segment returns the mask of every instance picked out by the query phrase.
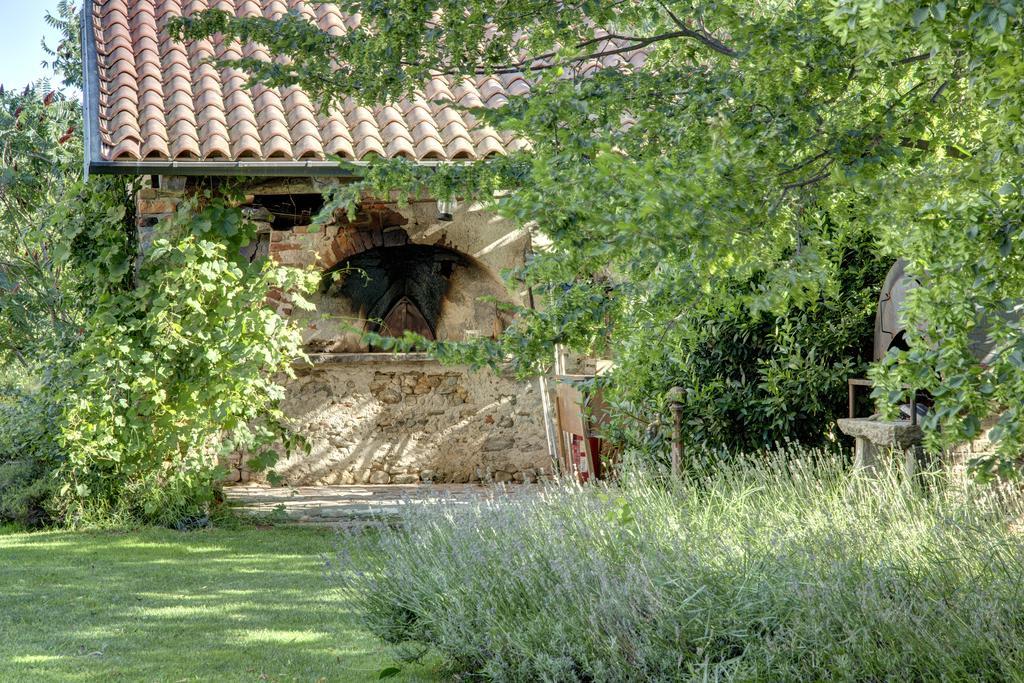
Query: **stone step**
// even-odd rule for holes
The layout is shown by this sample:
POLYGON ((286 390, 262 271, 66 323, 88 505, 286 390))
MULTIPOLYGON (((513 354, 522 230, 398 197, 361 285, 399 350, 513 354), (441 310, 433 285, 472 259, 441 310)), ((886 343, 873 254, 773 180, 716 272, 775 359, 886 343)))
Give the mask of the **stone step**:
POLYGON ((316 525, 347 526, 360 529, 392 526, 398 523, 404 505, 417 502, 446 501, 460 506, 497 496, 530 494, 539 487, 528 485, 504 486, 462 485, 388 485, 374 486, 342 485, 311 487, 230 486, 224 488, 224 497, 227 504, 240 514, 266 517, 289 523, 316 525))

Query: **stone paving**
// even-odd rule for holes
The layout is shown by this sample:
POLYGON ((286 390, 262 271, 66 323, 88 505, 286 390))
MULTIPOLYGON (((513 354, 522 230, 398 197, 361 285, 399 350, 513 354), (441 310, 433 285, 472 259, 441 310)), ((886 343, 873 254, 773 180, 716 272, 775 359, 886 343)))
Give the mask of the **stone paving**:
POLYGON ((465 505, 475 501, 510 495, 514 496, 528 494, 536 490, 538 486, 524 485, 506 486, 502 485, 450 484, 422 485, 385 485, 375 486, 345 485, 298 487, 272 487, 252 485, 229 486, 224 488, 224 496, 227 503, 243 514, 262 515, 302 524, 347 525, 375 526, 393 523, 400 514, 402 506, 409 503, 448 500, 458 505, 465 505))

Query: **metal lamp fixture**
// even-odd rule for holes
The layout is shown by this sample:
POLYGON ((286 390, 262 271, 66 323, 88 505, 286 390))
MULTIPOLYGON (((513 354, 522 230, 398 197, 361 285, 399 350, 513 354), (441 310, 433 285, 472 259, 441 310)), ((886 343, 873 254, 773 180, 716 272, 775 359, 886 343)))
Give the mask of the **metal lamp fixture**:
POLYGON ((437 216, 438 220, 448 222, 453 221, 453 215, 458 205, 457 201, 453 199, 449 200, 438 200, 437 205, 437 216))

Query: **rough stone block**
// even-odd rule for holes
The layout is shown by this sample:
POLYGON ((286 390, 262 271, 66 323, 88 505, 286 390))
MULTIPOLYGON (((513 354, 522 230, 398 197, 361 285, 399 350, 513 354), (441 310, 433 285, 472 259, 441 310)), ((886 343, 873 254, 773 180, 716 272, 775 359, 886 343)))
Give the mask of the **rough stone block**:
POLYGON ((907 421, 890 421, 873 418, 842 418, 836 421, 839 428, 844 434, 856 437, 861 437, 878 446, 888 446, 901 449, 920 443, 923 433, 919 425, 912 425, 907 421))
POLYGON ((140 198, 138 201, 138 213, 151 215, 156 214, 166 214, 175 212, 178 206, 180 199, 164 198, 144 199, 140 198))
POLYGON ((486 452, 500 452, 513 449, 515 445, 514 439, 505 436, 495 435, 487 438, 483 443, 482 450, 486 452))
POLYGON ((383 232, 383 246, 388 247, 392 247, 403 246, 409 243, 408 235, 403 229, 397 228, 388 229, 383 232))
POLYGON ((863 436, 859 436, 855 438, 855 455, 853 465, 855 469, 860 469, 874 471, 880 463, 879 452, 879 447, 863 436))
POLYGON ((303 267, 315 264, 314 256, 304 250, 284 251, 273 251, 274 244, 271 244, 271 256, 278 264, 286 266, 294 266, 303 267))

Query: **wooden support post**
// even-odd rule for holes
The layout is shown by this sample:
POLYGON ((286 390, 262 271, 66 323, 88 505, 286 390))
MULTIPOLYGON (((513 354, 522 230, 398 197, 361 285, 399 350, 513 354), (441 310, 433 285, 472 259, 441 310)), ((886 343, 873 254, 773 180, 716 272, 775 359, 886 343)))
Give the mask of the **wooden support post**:
POLYGON ((673 427, 671 451, 671 473, 674 478, 680 477, 682 454, 682 414, 684 406, 683 401, 685 394, 685 390, 681 387, 673 387, 668 393, 668 399, 673 418, 673 427))

